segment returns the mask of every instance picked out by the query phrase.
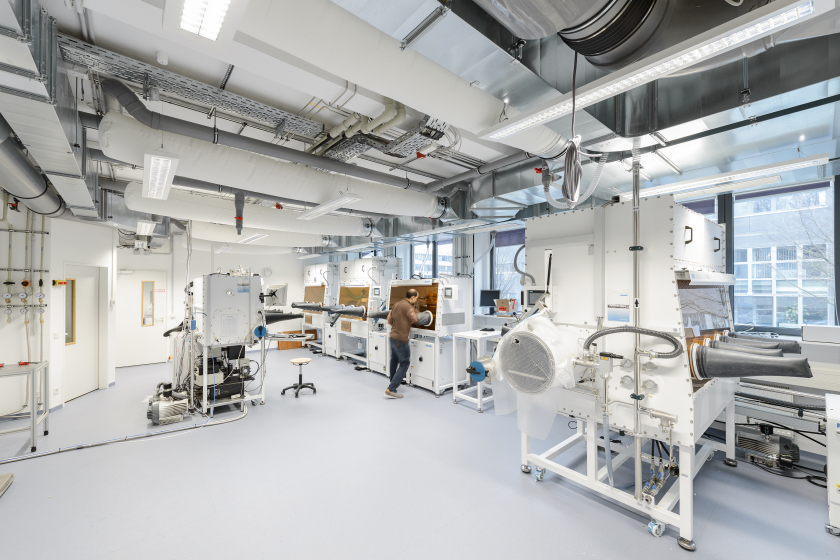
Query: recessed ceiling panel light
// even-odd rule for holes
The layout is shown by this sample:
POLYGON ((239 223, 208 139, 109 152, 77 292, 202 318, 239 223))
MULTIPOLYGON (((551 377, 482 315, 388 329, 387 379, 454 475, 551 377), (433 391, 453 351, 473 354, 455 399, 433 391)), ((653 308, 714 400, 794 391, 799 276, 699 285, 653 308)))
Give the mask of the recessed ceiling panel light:
POLYGON ((142 197, 165 200, 168 196, 179 160, 177 156, 164 151, 156 151, 144 153, 143 182, 142 197))
POLYGON ((136 234, 139 236, 150 236, 153 232, 155 228, 156 223, 150 221, 138 220, 136 228, 136 234))
POLYGON ((213 41, 217 39, 228 10, 231 0, 185 0, 179 26, 180 28, 213 41))
POLYGON ((258 240, 268 237, 268 235, 266 234, 255 234, 238 241, 238 243, 248 244, 246 243, 251 243, 258 240))
POLYGON ((361 200, 361 197, 357 195, 352 195, 348 193, 347 195, 341 196, 328 202, 319 205, 313 208, 307 210, 300 214, 296 219, 305 220, 310 220, 324 215, 345 205, 361 200))

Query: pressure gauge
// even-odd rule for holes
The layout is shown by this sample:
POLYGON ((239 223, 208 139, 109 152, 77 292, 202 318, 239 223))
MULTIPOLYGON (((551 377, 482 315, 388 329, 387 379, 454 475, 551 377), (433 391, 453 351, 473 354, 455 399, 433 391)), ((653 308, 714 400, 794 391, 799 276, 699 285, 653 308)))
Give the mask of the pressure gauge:
POLYGON ((38 308, 37 309, 37 313, 42 314, 45 312, 45 309, 41 307, 40 307, 38 308))
POLYGON ((267 278, 271 276, 272 275, 272 271, 271 269, 266 267, 267 268, 263 268, 261 272, 263 276, 267 278))
POLYGON ((42 299, 45 298, 45 294, 40 292, 36 294, 36 296, 38 299, 42 299))
POLYGON ((4 310, 4 314, 9 315, 13 314, 12 313, 12 309, 8 308, 4 310))
POLYGON ((16 295, 21 299, 26 299, 28 296, 28 294, 24 293, 20 293, 16 295))
POLYGON ((12 296, 12 294, 7 292, 5 293, 3 293, 2 296, 3 299, 10 299, 12 296))
POLYGON ((27 313, 28 309, 24 307, 20 309, 20 313, 23 314, 27 313))

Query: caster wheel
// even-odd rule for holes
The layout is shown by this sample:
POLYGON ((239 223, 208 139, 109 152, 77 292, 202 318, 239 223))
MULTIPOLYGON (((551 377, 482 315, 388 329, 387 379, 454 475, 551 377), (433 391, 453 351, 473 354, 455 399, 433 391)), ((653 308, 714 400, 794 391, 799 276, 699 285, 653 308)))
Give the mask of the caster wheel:
POLYGON ((707 462, 711 462, 714 459, 715 453, 714 451, 707 456, 706 460, 707 462))
POLYGON ((295 398, 299 398, 299 396, 296 392, 295 397, 295 398))
POLYGON ((256 406, 256 401, 254 400, 251 401, 252 406, 256 406))
POLYGON ((734 459, 726 458, 725 460, 724 458, 724 463, 726 466, 733 467, 737 467, 737 461, 734 459))
POLYGON ((261 401, 260 404, 261 405, 265 405, 265 401, 261 401))
POLYGON ((544 474, 544 470, 538 467, 536 470, 535 476, 535 480, 539 482, 543 481, 544 474))
POLYGON ((48 429, 46 432, 45 430, 43 435, 45 435, 45 436, 49 434, 49 433, 48 429))
POLYGON ((656 521, 657 520, 651 520, 647 526, 648 532, 655 537, 661 537, 665 529, 665 525, 656 521))
POLYGON ((32 448, 31 446, 31 452, 34 452, 32 453, 36 452, 36 450, 37 448, 33 446, 32 448))
POLYGON ((680 547, 688 551, 696 551, 696 544, 692 541, 681 537, 678 538, 678 543, 680 547))
POLYGON ((520 469, 521 469, 522 472, 526 474, 530 474, 531 472, 531 467, 528 465, 521 465, 520 469))
POLYGON ((281 395, 284 395, 285 394, 285 390, 283 390, 282 392, 281 390, 281 395))
POLYGON ((826 523, 825 528, 826 532, 834 536, 840 536, 840 528, 832 526, 826 523))

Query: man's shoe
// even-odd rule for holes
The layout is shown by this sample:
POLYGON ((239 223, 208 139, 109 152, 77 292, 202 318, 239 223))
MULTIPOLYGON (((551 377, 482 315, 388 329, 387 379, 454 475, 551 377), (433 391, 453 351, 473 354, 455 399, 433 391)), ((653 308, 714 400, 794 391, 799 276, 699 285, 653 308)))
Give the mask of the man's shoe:
POLYGON ((395 399, 399 399, 403 398, 403 395, 398 393, 399 392, 393 391, 393 392, 387 389, 386 388, 385 396, 388 398, 395 399))

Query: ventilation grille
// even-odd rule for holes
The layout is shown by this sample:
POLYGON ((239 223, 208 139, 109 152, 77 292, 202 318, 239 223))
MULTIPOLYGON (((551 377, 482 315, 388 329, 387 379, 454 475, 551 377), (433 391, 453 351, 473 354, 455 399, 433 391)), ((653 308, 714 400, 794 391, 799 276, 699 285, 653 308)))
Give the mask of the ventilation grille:
POLYGON ((555 364, 553 356, 549 348, 541 338, 529 332, 515 332, 504 337, 498 350, 500 358, 500 366, 503 375, 514 389, 521 393, 536 394, 541 393, 548 389, 555 377, 555 364))

